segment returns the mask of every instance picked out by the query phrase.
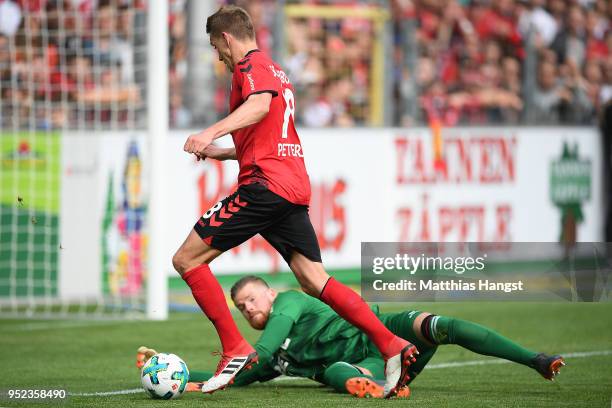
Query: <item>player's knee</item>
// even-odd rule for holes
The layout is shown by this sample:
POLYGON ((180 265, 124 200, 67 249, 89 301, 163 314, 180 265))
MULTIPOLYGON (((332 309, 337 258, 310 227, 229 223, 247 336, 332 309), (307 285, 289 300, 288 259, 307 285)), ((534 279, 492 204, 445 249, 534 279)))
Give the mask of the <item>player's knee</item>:
MULTIPOLYGON (((327 375, 333 375, 337 374, 343 370, 345 370, 350 366, 348 363, 344 362, 335 362, 326 368, 324 373, 327 375)), ((355 369, 356 373, 359 372, 357 371, 359 370, 355 369)))
POLYGON ((325 371, 325 374, 336 376, 367 376, 374 377, 372 373, 369 369, 352 364, 342 361, 331 364, 325 371))
POLYGON ((300 272, 294 272, 296 278, 302 289, 306 294, 317 297, 318 295, 314 282, 310 279, 309 279, 308 275, 300 272))
POLYGON ((174 268, 181 276, 188 271, 191 267, 191 261, 188 257, 183 254, 181 250, 178 250, 174 255, 172 259, 172 263, 174 268))
POLYGON ((313 261, 297 251, 293 251, 291 259, 290 266, 303 291, 309 295, 318 298, 326 283, 329 278, 329 276, 320 262, 313 261))
POLYGON ((332 364, 324 370, 324 379, 328 379, 330 383, 335 379, 356 377, 366 375, 371 375, 371 373, 365 374, 360 369, 353 365, 343 361, 341 361, 332 364))
POLYGON ((434 314, 428 314, 422 321, 420 325, 420 332, 423 338, 429 343, 434 345, 449 344, 455 344, 455 323, 459 320, 451 317, 432 315, 434 314))
POLYGON ((422 312, 414 319, 412 329, 418 339, 422 342, 430 346, 434 346, 436 342, 432 339, 430 331, 431 321, 435 317, 432 313, 422 312))
POLYGON ((415 319, 413 328, 419 339, 432 346, 438 344, 435 338, 434 331, 433 322, 436 315, 428 313, 422 313, 415 319))
POLYGON ((318 298, 326 283, 330 276, 321 268, 322 270, 314 269, 307 271, 294 270, 294 273, 303 291, 309 295, 313 296, 318 298))
POLYGON ((303 291, 307 294, 316 298, 318 298, 320 294, 320 290, 317 285, 313 284, 313 282, 306 280, 304 280, 299 282, 303 291))

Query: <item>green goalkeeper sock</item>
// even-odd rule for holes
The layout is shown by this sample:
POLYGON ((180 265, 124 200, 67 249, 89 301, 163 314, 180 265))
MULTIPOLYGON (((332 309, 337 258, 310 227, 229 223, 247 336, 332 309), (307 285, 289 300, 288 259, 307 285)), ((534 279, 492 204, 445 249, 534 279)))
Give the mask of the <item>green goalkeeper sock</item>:
POLYGON ((213 372, 201 371, 190 371, 189 380, 191 382, 204 382, 209 380, 214 374, 213 372))
POLYGON ((364 374, 352 365, 345 362, 336 362, 328 367, 324 372, 322 382, 330 386, 339 393, 348 393, 345 385, 347 380, 354 377, 362 377, 374 380, 374 378, 364 374))
POLYGON ((533 366, 531 360, 538 354, 523 347, 494 331, 486 327, 467 321, 459 319, 440 316, 435 316, 430 321, 431 338, 438 344, 456 344, 476 353, 501 358, 531 367, 533 366))

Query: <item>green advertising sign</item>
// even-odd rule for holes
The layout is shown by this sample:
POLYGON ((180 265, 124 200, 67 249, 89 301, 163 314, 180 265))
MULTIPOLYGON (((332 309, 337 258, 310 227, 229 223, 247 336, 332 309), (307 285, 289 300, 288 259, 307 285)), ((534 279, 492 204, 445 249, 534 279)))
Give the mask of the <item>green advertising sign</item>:
POLYGON ((18 132, 0 134, 0 296, 53 295, 57 294, 57 278, 59 266, 59 228, 61 157, 61 137, 59 133, 18 132))
POLYGON ((550 174, 550 197, 553 203, 557 205, 574 204, 590 199, 591 193, 591 174, 592 168, 591 161, 587 159, 580 159, 578 156, 578 150, 577 146, 572 150, 565 144, 561 158, 551 163, 550 174))
POLYGON ((581 205, 585 201, 590 199, 591 195, 591 177, 592 167, 590 159, 579 159, 578 144, 574 145, 573 150, 565 141, 560 159, 552 162, 550 169, 550 200, 561 210, 560 231, 559 241, 569 245, 574 245, 579 239, 577 225, 583 221, 584 216, 581 205))

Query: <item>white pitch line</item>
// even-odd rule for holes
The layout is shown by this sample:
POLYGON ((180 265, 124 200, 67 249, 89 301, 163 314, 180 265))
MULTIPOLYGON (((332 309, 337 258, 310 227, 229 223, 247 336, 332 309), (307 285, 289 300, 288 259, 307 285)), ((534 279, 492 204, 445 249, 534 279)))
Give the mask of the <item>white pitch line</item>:
MULTIPOLYGON (((113 321, 60 321, 52 323, 28 323, 15 325, 7 327, 5 331, 10 332, 49 330, 59 330, 75 328, 106 326, 118 324, 122 324, 125 322, 113 321)), ((128 322, 133 323, 133 320, 128 322)))
MULTIPOLYGON (((425 369, 432 369, 449 368, 469 366, 484 365, 500 364, 513 363, 507 360, 501 359, 492 359, 490 360, 478 360, 459 362, 433 364, 425 366, 425 369)), ((608 355, 612 355, 612 350, 605 350, 601 351, 582 352, 566 353, 560 353, 565 358, 582 358, 595 356, 608 355)))
MULTIPOLYGON (((112 320, 60 320, 53 322, 44 321, 44 322, 25 323, 21 324, 9 325, 3 328, 3 332, 37 331, 40 330, 59 330, 77 328, 108 326, 139 323, 151 323, 151 321, 142 319, 112 320)), ((175 320, 188 320, 188 318, 178 316, 171 319, 175 320)))
MULTIPOLYGON (((500 359, 491 359, 489 360, 475 360, 450 363, 443 363, 427 365, 424 369, 431 369, 452 368, 469 366, 486 365, 512 363, 511 361, 500 359)), ((116 391, 85 393, 69 393, 70 396, 79 396, 83 397, 96 396, 107 396, 131 394, 135 394, 143 392, 145 391, 141 388, 116 391)), ((564 353, 560 354, 565 358, 584 358, 596 356, 612 355, 612 350, 602 350, 600 351, 564 353)), ((277 382, 302 380, 306 378, 298 377, 294 377, 282 376, 271 380, 277 382)))
POLYGON ((139 393, 144 392, 144 389, 140 388, 135 388, 137 389, 131 389, 116 391, 104 392, 82 393, 69 393, 70 396, 109 396, 116 395, 135 394, 139 393))
MULTIPOLYGON (((502 364, 512 363, 511 361, 495 358, 484 360, 475 360, 459 362, 443 363, 426 365, 424 369, 426 370, 431 369, 452 368, 470 366, 502 364)), ((581 352, 567 353, 560 353, 565 358, 581 358, 606 355, 612 355, 612 350, 604 350, 602 351, 581 352)), ((282 376, 274 379, 271 381, 290 381, 304 379, 300 377, 292 377, 282 376)))

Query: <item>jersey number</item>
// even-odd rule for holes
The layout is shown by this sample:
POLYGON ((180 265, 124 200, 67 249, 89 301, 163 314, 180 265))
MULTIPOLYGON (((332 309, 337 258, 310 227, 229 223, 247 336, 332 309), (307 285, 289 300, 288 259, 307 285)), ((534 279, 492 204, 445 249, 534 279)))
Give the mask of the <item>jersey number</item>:
POLYGON ((221 208, 223 204, 222 201, 219 201, 212 207, 203 215, 203 218, 206 219, 210 218, 213 214, 221 208))
POLYGON ((286 139, 289 136, 287 135, 289 122, 291 116, 294 116, 295 111, 294 95, 290 88, 285 88, 283 92, 283 96, 286 104, 286 108, 284 114, 283 126, 282 131, 282 138, 286 139))

